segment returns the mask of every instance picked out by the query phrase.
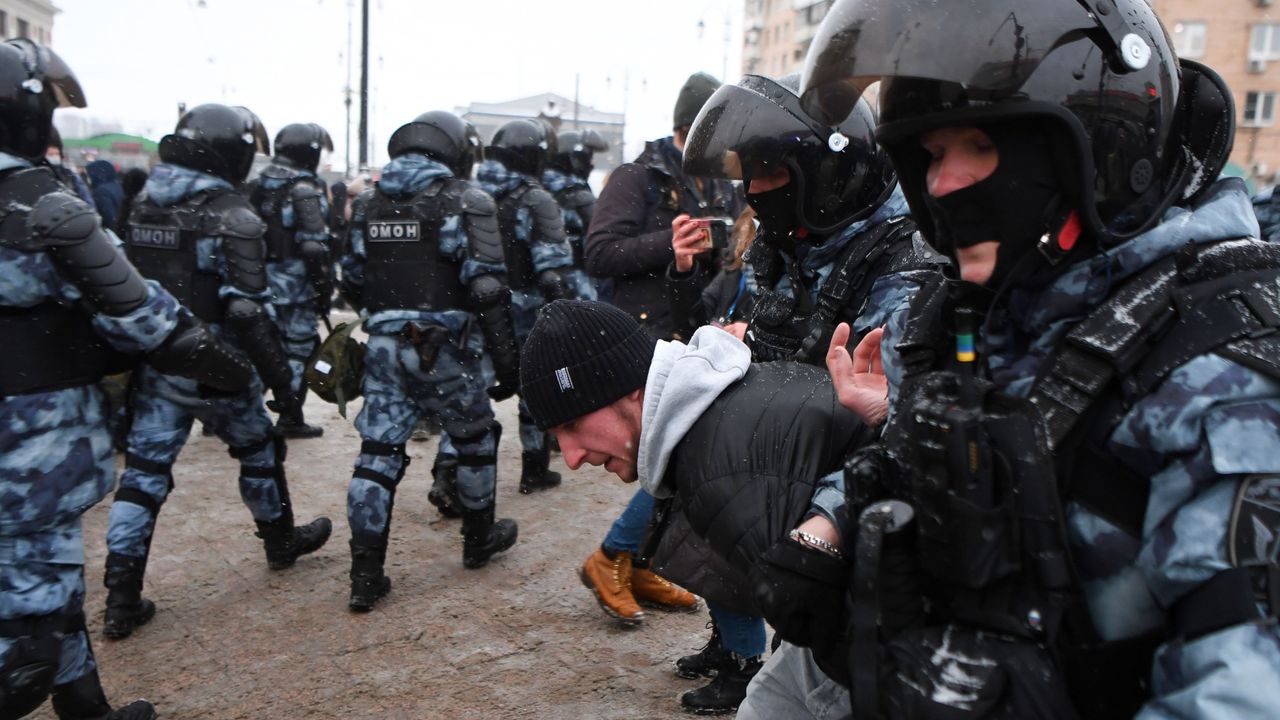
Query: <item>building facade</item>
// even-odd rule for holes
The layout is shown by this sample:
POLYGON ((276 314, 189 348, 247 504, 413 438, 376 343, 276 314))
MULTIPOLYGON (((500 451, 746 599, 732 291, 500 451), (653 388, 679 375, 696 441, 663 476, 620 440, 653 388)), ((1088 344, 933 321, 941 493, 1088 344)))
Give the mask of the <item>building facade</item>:
POLYGON ((0 38, 27 38, 45 44, 51 44, 54 17, 59 11, 52 3, 41 0, 0 0, 0 38))
MULTIPOLYGON (((1245 177, 1257 191, 1280 182, 1280 102, 1280 0, 1149 0, 1165 25, 1180 57, 1197 60, 1218 72, 1232 90, 1236 108, 1237 131, 1228 173, 1245 177)), ((743 72, 777 77, 802 70, 808 46, 833 0, 745 0, 743 51, 743 72)))

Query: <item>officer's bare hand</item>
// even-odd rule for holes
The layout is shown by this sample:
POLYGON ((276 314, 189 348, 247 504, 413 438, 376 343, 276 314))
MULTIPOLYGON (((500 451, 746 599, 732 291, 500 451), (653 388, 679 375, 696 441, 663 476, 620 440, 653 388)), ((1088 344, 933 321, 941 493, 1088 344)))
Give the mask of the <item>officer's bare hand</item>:
POLYGON ((675 268, 677 272, 688 273, 693 269, 695 257, 700 254, 706 252, 710 246, 706 231, 698 222, 687 214, 682 214, 675 217, 672 222, 672 245, 675 256, 675 268))
POLYGON ((846 347, 851 331, 848 323, 840 323, 833 335, 826 358, 826 362, 840 403, 857 414, 867 425, 874 426, 881 424, 887 416, 888 408, 887 392, 888 388, 881 361, 880 347, 884 328, 878 328, 868 333, 860 342, 851 355, 846 347))
POLYGON ((744 322, 733 322, 723 326, 722 329, 731 334, 739 340, 743 340, 746 332, 748 328, 748 324, 744 322))

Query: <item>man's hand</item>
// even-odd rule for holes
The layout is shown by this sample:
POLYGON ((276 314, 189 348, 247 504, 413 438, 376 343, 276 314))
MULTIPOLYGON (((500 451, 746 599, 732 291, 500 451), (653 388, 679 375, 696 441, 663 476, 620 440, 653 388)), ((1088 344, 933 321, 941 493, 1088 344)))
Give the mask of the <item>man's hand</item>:
POLYGON ((722 329, 740 340, 744 340, 745 334, 748 328, 748 323, 744 322, 735 322, 722 326, 722 329))
POLYGON ((857 414, 868 426, 876 426, 884 422, 888 412, 888 385, 881 361, 880 347, 884 329, 878 328, 868 333, 860 342, 851 356, 846 347, 851 331, 848 323, 840 323, 835 330, 825 359, 840 403, 857 414))
POLYGON ((687 273, 693 270, 695 257, 710 249, 709 239, 704 228, 700 227, 696 220, 692 218, 687 214, 682 214, 675 217, 672 222, 672 245, 675 256, 675 270, 680 273, 687 273))

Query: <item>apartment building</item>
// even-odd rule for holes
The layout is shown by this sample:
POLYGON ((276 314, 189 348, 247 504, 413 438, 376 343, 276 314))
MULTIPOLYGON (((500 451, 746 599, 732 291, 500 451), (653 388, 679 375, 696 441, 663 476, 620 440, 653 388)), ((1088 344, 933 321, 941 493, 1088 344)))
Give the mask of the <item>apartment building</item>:
POLYGON ((44 44, 50 44, 52 40, 52 32, 54 17, 60 11, 50 2, 42 0, 0 0, 0 38, 28 38, 44 44))

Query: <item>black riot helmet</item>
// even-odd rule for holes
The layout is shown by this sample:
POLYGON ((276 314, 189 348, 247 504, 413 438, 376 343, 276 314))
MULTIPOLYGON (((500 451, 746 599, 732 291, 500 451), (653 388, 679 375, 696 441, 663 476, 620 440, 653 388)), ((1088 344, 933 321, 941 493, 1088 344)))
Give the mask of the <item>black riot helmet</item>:
POLYGON ((683 168, 689 175, 743 180, 749 186, 753 174, 764 174, 784 166, 792 178, 779 198, 787 206, 767 213, 763 204, 777 202, 766 193, 746 196, 768 231, 783 235, 799 229, 825 236, 873 213, 891 194, 896 184, 891 164, 874 140, 875 117, 866 101, 857 102, 849 114, 832 127, 816 121, 802 109, 798 95, 799 77, 793 74, 777 81, 749 74, 735 85, 722 85, 703 106, 691 128, 684 150, 683 168), (770 227, 768 215, 775 215, 786 227, 770 227))
POLYGON ((51 137, 53 110, 58 107, 86 107, 85 97, 74 74, 60 57, 51 49, 26 39, 13 39, 0 44, 0 150, 26 159, 35 160, 45 155, 51 137))
POLYGON ((1213 73, 1193 63, 1180 66, 1165 31, 1145 0, 902 0, 838 0, 824 20, 807 56, 802 87, 803 104, 814 116, 829 121, 847 116, 866 87, 881 80, 879 140, 892 157, 916 221, 926 236, 936 241, 924 177, 930 157, 917 145, 921 133, 946 126, 1007 127, 1019 123, 1043 133, 1058 184, 1082 225, 1104 248, 1151 228, 1170 205, 1191 199, 1217 177, 1230 149, 1233 118, 1227 89, 1213 73))
POLYGON ((557 136, 557 149, 549 161, 550 166, 562 172, 586 180, 593 169, 593 155, 597 152, 602 152, 608 150, 608 142, 594 129, 564 131, 557 136))
POLYGON ((274 145, 276 158, 284 160, 295 168, 313 173, 317 171, 322 152, 333 152, 332 139, 324 128, 315 123, 294 123, 285 126, 276 134, 274 145))
POLYGON ((195 107, 181 117, 173 133, 162 138, 159 145, 159 154, 162 161, 219 176, 234 184, 240 183, 248 176, 256 152, 269 153, 269 141, 264 127, 253 113, 245 108, 210 103, 195 107))
POLYGON ((418 116, 412 121, 398 128, 392 135, 388 143, 388 152, 392 159, 410 153, 422 154, 446 165, 459 177, 468 178, 472 167, 483 151, 478 134, 472 126, 453 113, 442 111, 431 111, 418 116))
POLYGON ((540 176, 550 155, 550 145, 547 138, 548 130, 543 124, 532 120, 522 119, 508 122, 497 130, 487 151, 487 157, 498 161, 511 170, 536 177, 540 176))

